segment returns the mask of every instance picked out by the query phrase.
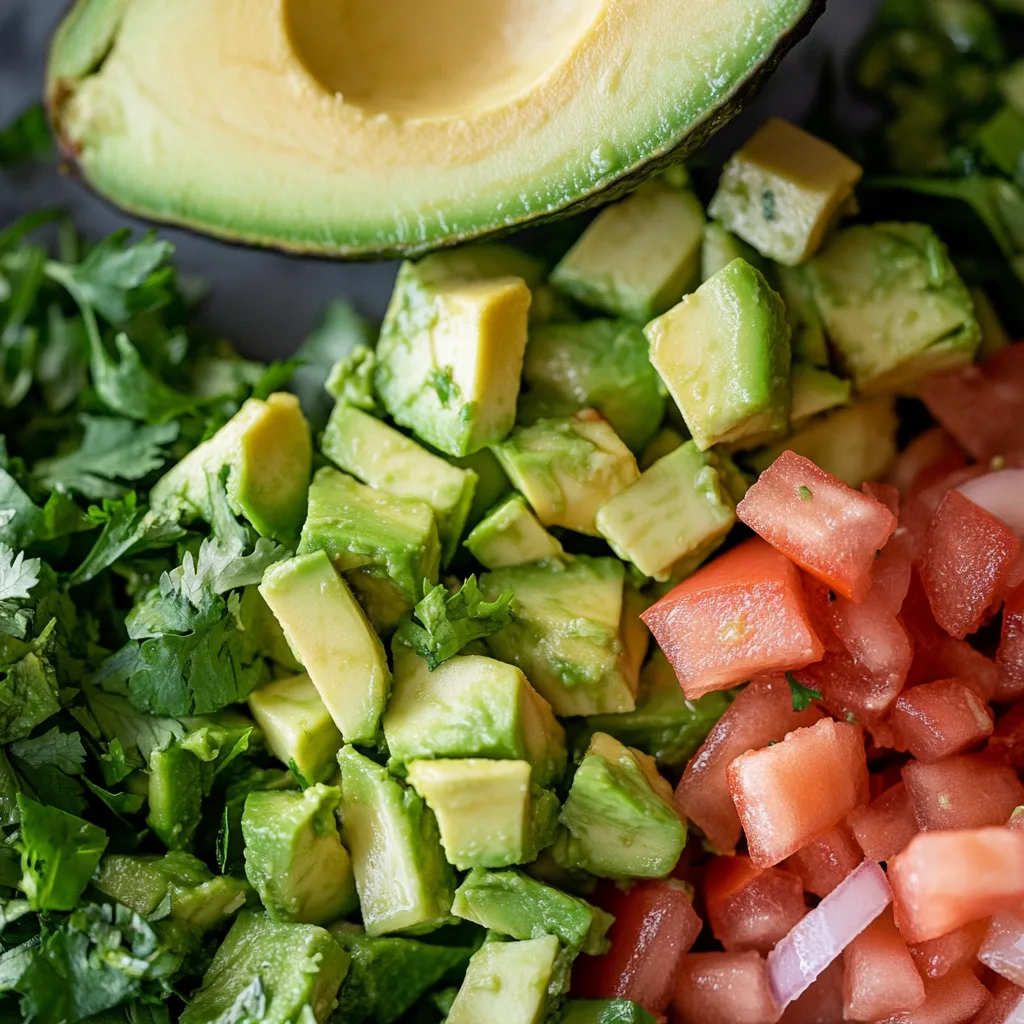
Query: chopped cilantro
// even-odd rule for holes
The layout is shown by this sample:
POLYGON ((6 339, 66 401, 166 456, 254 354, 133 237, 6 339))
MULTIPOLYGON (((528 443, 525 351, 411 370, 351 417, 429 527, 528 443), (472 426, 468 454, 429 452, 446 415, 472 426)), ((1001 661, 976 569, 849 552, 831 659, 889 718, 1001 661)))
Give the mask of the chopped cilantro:
POLYGON ((813 493, 806 485, 799 485, 797 490, 801 500, 805 502, 809 502, 813 500, 813 493))
POLYGON ((805 686, 798 681, 793 674, 786 672, 786 678, 791 690, 793 710, 798 712, 805 710, 810 706, 812 700, 821 700, 821 693, 815 689, 805 686))

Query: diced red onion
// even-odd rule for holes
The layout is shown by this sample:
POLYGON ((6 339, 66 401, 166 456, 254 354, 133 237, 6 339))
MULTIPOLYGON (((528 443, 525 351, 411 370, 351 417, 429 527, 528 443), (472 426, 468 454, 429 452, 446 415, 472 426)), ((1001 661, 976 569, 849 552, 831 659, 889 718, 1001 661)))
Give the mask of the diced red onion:
POLYGON ((962 494, 1014 529, 1020 537, 1024 537, 1024 469, 1012 468, 997 471, 968 480, 957 488, 962 494))
POLYGON ((992 919, 978 957, 980 961, 997 973, 1024 988, 1024 917, 1019 913, 1007 910, 996 914, 992 919))
POLYGON ((815 980, 843 951, 892 901, 892 893, 885 874, 876 862, 864 861, 789 932, 768 955, 767 962, 770 988, 781 1010, 807 990, 815 980))

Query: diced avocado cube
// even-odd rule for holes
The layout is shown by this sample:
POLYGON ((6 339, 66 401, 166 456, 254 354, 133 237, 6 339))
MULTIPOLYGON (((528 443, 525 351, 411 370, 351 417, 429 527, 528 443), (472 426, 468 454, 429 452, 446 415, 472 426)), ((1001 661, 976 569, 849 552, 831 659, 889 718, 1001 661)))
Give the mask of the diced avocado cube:
POLYGON ((295 673, 302 673, 302 667, 288 643, 280 624, 259 592, 258 586, 252 585, 246 587, 243 591, 240 609, 240 619, 255 636, 260 638, 259 645, 261 651, 283 669, 295 673))
POLYGON ((316 784, 301 792, 279 791, 255 791, 247 795, 241 824, 245 845, 245 869, 247 878, 259 895, 272 920, 324 925, 352 912, 358 906, 350 856, 340 840, 335 812, 341 800, 339 788, 316 784))
POLYGON ((412 761, 436 758, 505 758, 528 761, 533 767, 533 782, 544 787, 560 777, 566 766, 565 736, 548 703, 534 690, 523 673, 513 665, 478 655, 457 656, 447 660, 431 673, 425 660, 397 641, 393 645, 394 679, 393 692, 382 722, 393 765, 398 768, 412 761))
POLYGON ((453 464, 465 470, 472 470, 478 477, 466 524, 470 528, 476 525, 482 518, 511 488, 511 484, 496 457, 490 449, 485 448, 470 455, 451 459, 453 464))
POLYGON ((319 551, 278 562, 268 569, 260 586, 260 592, 281 624, 289 643, 303 664, 346 742, 371 742, 376 735, 389 690, 390 678, 384 649, 350 590, 334 569, 326 553, 319 551))
POLYGON ((745 261, 738 258, 714 275, 667 313, 647 325, 645 332, 651 344, 651 358, 674 399, 697 446, 703 450, 716 443, 734 442, 746 436, 786 430, 790 408, 790 330, 781 298, 770 287, 762 274, 745 261))
POLYGON ((349 957, 325 929, 312 925, 275 922, 262 912, 242 911, 216 953, 199 989, 181 1013, 180 1024, 209 1024, 214 1021, 236 1019, 240 1008, 257 1001, 261 1007, 260 1024, 324 1024, 334 1007, 338 990, 348 968, 349 957))
POLYGON ((726 691, 714 691, 692 702, 685 697, 673 670, 660 650, 656 650, 641 672, 635 711, 618 714, 589 716, 581 722, 582 730, 574 735, 574 748, 583 753, 595 732, 608 733, 622 743, 640 750, 654 758, 660 767, 676 771, 681 770, 700 746, 713 726, 728 708, 731 699, 726 691))
POLYGON ((657 461, 680 447, 687 438, 683 433, 671 426, 662 427, 645 449, 638 460, 638 466, 642 473, 650 468, 657 461))
POLYGON ((653 759, 639 751, 625 746, 608 734, 596 733, 575 775, 560 816, 569 833, 563 854, 567 862, 599 876, 614 878, 666 877, 675 867, 686 840, 686 825, 674 804, 671 785, 659 774, 653 759))
POLYGON ((981 333, 981 340, 976 356, 978 362, 983 362, 1011 344, 1011 339, 987 293, 980 287, 973 287, 971 293, 975 314, 981 333))
POLYGON ((402 615, 409 612, 422 595, 423 579, 437 583, 441 550, 433 512, 425 502, 379 492, 328 466, 318 469, 309 490, 309 511, 302 531, 299 554, 324 550, 358 596, 371 621, 380 632, 392 629, 402 615))
POLYGON ((203 764, 193 753, 183 747, 176 741, 172 741, 165 748, 152 750, 148 762, 148 807, 147 825, 170 851, 191 850, 201 818, 204 792, 203 764))
POLYGON ((524 360, 523 379, 528 390, 520 397, 518 418, 520 423, 530 423, 539 418, 569 415, 589 406, 601 413, 626 445, 635 452, 642 450, 657 430, 665 412, 665 393, 659 377, 650 361, 647 342, 640 325, 624 320, 597 319, 581 323, 561 323, 545 325, 531 330, 524 360))
POLYGON ((875 480, 883 476, 897 453, 896 436, 899 424, 892 396, 876 396, 826 414, 810 421, 800 430, 783 441, 745 456, 745 460, 757 473, 767 469, 784 450, 791 449, 857 489, 867 480, 875 480))
POLYGON ((398 497, 414 499, 426 503, 433 511, 440 541, 442 562, 447 565, 453 555, 463 532, 473 499, 477 478, 473 471, 456 467, 432 453, 381 420, 347 403, 339 402, 333 410, 321 441, 322 453, 339 467, 373 488, 398 497))
POLYGON ((474 528, 466 539, 465 546, 485 568, 496 569, 554 558, 559 559, 565 556, 561 544, 539 522, 522 495, 515 493, 507 497, 488 513, 474 528))
POLYGON ((523 276, 493 276, 472 256, 437 255, 416 263, 402 264, 381 331, 374 382, 385 408, 398 424, 412 430, 420 438, 449 455, 466 455, 501 440, 513 426, 527 330, 531 293, 523 276))
POLYGON ((165 899, 169 900, 171 917, 205 930, 225 922, 244 905, 250 889, 246 881, 223 875, 215 876, 201 859, 184 852, 174 851, 161 856, 109 855, 104 857, 91 884, 107 895, 145 917, 154 915, 165 899))
POLYGON ((716 221, 712 220, 705 223, 701 259, 701 281, 706 281, 733 260, 740 257, 764 273, 767 263, 754 248, 732 233, 716 221))
POLYGON ((461 871, 476 867, 502 867, 527 862, 535 858, 539 850, 554 841, 559 805, 554 793, 531 786, 532 767, 528 761, 469 758, 413 761, 407 765, 408 781, 435 813, 447 860, 461 871))
POLYGON ((692 191, 676 189, 662 181, 651 180, 625 199, 602 210, 550 274, 552 286, 583 303, 642 324, 671 306, 694 283, 697 278, 705 211, 692 191))
POLYGON ((269 682, 248 696, 248 707, 263 734, 268 751, 285 764, 292 767, 305 780, 311 782, 322 781, 336 765, 336 754, 343 744, 343 738, 314 684, 307 674, 303 674, 269 682))
POLYGON ((635 458, 604 419, 589 409, 574 416, 539 420, 532 425, 516 427, 506 440, 492 449, 516 488, 523 493, 544 526, 560 526, 596 537, 595 515, 600 507, 639 476, 635 458))
POLYGON ((775 118, 768 120, 725 165, 717 191, 708 207, 708 213, 764 255, 790 267, 805 262, 820 246, 827 230, 844 211, 863 170, 832 146, 784 120, 775 118))
POLYGON ((154 485, 150 493, 150 506, 155 510, 174 510, 186 516, 210 520, 213 514, 209 490, 209 477, 216 479, 226 467, 227 500, 235 512, 244 515, 260 534, 293 542, 302 526, 311 471, 312 449, 309 427, 293 394, 276 393, 263 400, 253 398, 246 401, 236 415, 209 439, 192 450, 154 485))
POLYGON ((667 580, 673 576, 674 567, 683 559, 690 566, 697 555, 707 556, 720 545, 736 521, 734 503, 718 473, 718 459, 714 453, 702 452, 691 439, 659 460, 632 485, 620 492, 601 508, 596 517, 598 529, 618 556, 632 562, 641 572, 658 580, 667 580))
POLYGON ((791 375, 792 402, 791 411, 791 420, 794 427, 798 427, 810 417, 851 402, 852 386, 850 381, 838 377, 824 370, 807 363, 800 362, 793 364, 791 375))
POLYGON ((374 935, 397 932, 422 933, 452 921, 450 909, 455 887, 453 872, 441 848, 436 818, 416 792, 391 776, 388 771, 347 745, 337 756, 341 768, 342 810, 345 839, 350 849, 362 916, 367 934, 374 935))
POLYGON ((913 223, 880 223, 854 226, 838 232, 806 268, 829 338, 858 391, 900 390, 924 377, 972 362, 981 338, 969 293, 950 260, 946 248, 928 225, 913 223))
POLYGON ((465 978, 447 1017, 447 1024, 480 1024, 499 1021, 503 1024, 540 1024, 545 1020, 549 1006, 549 987, 556 972, 556 961, 559 955, 559 943, 555 936, 548 935, 540 938, 513 942, 486 942, 470 959, 465 978))
POLYGON ((607 945, 605 935, 613 920, 610 915, 581 899, 547 885, 518 871, 487 871, 476 869, 468 874, 456 892, 452 910, 456 915, 490 930, 521 940, 554 934, 573 955, 580 952, 595 955, 605 952, 607 945))
POLYGON ((633 711, 639 668, 636 656, 643 639, 627 636, 624 595, 625 571, 620 560, 579 555, 566 564, 547 562, 509 568, 486 573, 479 582, 486 599, 492 600, 508 589, 513 589, 515 621, 485 640, 494 657, 518 666, 559 716, 633 711))
POLYGON ((656 1018, 649 1013, 638 1003, 623 999, 607 1000, 586 1000, 574 999, 566 1002, 557 1020, 557 1024, 657 1024, 656 1018))
POLYGON ((427 992, 446 976, 467 962, 472 954, 472 949, 460 946, 444 946, 396 936, 370 936, 362 933, 332 929, 338 942, 351 958, 349 969, 338 997, 338 1006, 332 1018, 340 1024, 393 1024, 427 992))
POLYGON ((772 276, 785 305, 786 317, 791 329, 791 350, 794 363, 802 362, 825 368, 829 366, 830 360, 824 325, 813 296, 807 272, 804 267, 786 267, 776 264, 772 268, 772 276))

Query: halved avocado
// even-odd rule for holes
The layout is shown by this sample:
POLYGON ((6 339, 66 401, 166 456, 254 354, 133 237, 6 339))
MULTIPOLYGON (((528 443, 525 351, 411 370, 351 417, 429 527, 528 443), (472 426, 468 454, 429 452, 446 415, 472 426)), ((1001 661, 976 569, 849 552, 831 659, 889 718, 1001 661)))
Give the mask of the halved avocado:
POLYGON ((52 42, 46 89, 51 119, 64 151, 96 190, 131 212, 246 242, 342 257, 418 253, 590 206, 620 193, 698 146, 724 123, 824 7, 823 0, 512 0, 469 0, 290 0, 258 4, 236 0, 76 0, 52 42))

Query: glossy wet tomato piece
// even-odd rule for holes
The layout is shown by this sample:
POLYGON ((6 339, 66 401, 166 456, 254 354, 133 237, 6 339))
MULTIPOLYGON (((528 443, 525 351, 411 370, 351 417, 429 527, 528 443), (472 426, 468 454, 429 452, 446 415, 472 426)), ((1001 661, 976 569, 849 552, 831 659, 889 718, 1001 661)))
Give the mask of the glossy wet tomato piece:
POLYGON ((920 1006, 925 1000, 924 984, 905 942, 894 922, 891 909, 887 909, 848 945, 844 953, 844 1016, 846 1020, 871 1021, 920 1006))
POLYGON ((953 678, 922 684, 902 693, 889 716, 897 749, 907 750, 920 761, 931 762, 965 751, 982 743, 993 732, 993 716, 988 706, 965 680, 953 678))

